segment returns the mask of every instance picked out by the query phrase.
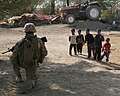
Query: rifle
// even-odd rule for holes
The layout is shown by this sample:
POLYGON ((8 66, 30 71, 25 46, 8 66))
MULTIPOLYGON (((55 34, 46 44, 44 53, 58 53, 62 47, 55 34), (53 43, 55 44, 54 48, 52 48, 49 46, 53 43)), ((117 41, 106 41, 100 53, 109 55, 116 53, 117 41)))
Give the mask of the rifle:
POLYGON ((12 48, 8 48, 8 51, 2 52, 2 54, 4 54, 10 52, 14 50, 14 45, 12 48))
MULTIPOLYGON (((14 48, 14 45, 12 48, 8 48, 8 50, 4 52, 1 53, 4 54, 5 54, 9 52, 13 52, 14 48)), ((47 42, 47 38, 46 37, 42 37, 41 39, 44 45, 45 42, 47 42)))

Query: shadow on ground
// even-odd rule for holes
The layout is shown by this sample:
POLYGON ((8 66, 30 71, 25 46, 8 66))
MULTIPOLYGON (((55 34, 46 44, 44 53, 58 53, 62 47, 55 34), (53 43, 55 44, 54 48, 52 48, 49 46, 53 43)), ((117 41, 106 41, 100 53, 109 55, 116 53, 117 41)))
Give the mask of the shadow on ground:
MULTIPOLYGON (((104 67, 100 67, 97 65, 89 62, 87 61, 92 61, 83 59, 83 61, 79 62, 75 62, 75 63, 70 65, 59 63, 55 63, 50 61, 49 58, 42 64, 40 64, 40 66, 38 70, 39 80, 38 78, 38 83, 37 87, 30 92, 29 93, 20 95, 15 93, 16 86, 13 82, 12 84, 13 73, 14 74, 11 67, 8 63, 9 62, 0 60, 0 70, 1 74, 0 79, 0 94, 4 94, 0 96, 120 96, 120 75, 119 70, 114 69, 115 68, 120 66, 116 65, 117 66, 111 66, 109 67, 113 67, 113 69, 114 70, 110 70, 104 67), (7 72, 7 74, 2 75, 2 72, 7 72)), ((109 65, 110 64, 104 64, 108 67, 109 65)), ((99 63, 102 64, 104 63, 99 63)))
MULTIPOLYGON (((58 63, 48 62, 47 61, 44 65, 40 66, 39 75, 39 86, 37 91, 36 89, 36 93, 41 93, 42 96, 119 96, 120 94, 120 86, 119 88, 120 82, 119 77, 120 75, 116 73, 114 73, 115 69, 111 70, 113 71, 108 71, 110 70, 106 68, 109 67, 109 66, 105 67, 99 67, 94 64, 84 61, 80 61, 82 62, 77 62, 73 64, 70 65, 58 63), (39 90, 40 89, 42 90, 39 90)), ((116 66, 111 66, 112 67, 114 68, 116 66)), ((102 62, 101 64, 103 64, 102 62)))

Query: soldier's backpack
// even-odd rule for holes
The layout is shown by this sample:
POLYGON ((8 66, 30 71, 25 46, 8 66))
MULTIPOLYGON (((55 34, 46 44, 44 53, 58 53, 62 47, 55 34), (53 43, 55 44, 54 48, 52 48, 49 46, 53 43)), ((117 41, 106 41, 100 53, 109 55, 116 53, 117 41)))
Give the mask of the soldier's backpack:
POLYGON ((40 63, 42 63, 45 57, 46 55, 47 57, 48 52, 45 45, 45 42, 47 42, 47 40, 44 36, 41 40, 41 38, 38 38, 38 52, 37 61, 40 63))

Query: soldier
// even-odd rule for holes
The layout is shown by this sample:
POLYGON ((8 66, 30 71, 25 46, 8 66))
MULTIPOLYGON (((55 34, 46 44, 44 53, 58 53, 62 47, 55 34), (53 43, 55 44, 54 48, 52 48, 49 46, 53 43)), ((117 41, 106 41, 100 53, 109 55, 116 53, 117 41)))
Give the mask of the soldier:
POLYGON ((20 69, 21 67, 25 69, 26 73, 27 80, 31 82, 32 86, 32 88, 35 87, 35 86, 37 82, 37 78, 36 74, 39 61, 41 63, 42 63, 44 58, 47 54, 47 50, 41 39, 37 37, 34 33, 36 32, 36 29, 33 23, 29 23, 25 24, 24 28, 25 36, 24 38, 17 42, 13 49, 14 49, 12 55, 10 59, 11 59, 11 62, 13 66, 14 71, 16 75, 16 82, 22 82, 22 77, 20 71, 20 69))

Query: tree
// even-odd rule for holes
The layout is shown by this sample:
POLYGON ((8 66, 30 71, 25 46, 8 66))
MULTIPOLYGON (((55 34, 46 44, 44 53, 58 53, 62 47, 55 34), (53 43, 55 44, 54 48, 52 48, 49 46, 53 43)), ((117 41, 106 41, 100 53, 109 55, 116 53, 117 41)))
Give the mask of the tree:
POLYGON ((0 15, 3 16, 7 16, 5 15, 11 16, 16 15, 20 15, 25 12, 29 12, 32 8, 33 11, 33 6, 40 0, 0 0, 0 15))
POLYGON ((51 15, 54 14, 55 14, 55 0, 51 0, 51 15))
POLYGON ((70 1, 68 0, 67 1, 67 6, 69 6, 70 1))

